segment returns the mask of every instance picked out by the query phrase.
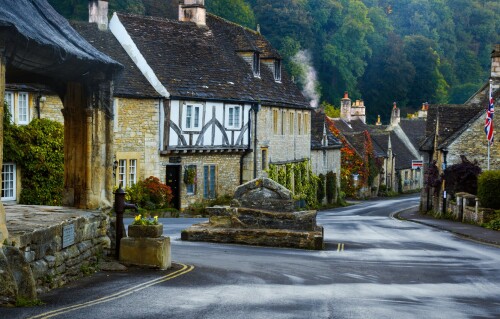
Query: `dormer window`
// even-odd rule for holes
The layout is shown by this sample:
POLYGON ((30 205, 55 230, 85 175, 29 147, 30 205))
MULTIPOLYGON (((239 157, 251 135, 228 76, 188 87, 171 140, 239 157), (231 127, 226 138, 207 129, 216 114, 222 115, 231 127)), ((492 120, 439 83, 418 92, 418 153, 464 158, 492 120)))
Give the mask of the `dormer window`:
POLYGON ((254 77, 260 77, 260 56, 258 52, 254 52, 253 57, 253 71, 254 77))
POLYGON ((277 59, 274 62, 274 78, 276 82, 281 82, 281 60, 277 59))

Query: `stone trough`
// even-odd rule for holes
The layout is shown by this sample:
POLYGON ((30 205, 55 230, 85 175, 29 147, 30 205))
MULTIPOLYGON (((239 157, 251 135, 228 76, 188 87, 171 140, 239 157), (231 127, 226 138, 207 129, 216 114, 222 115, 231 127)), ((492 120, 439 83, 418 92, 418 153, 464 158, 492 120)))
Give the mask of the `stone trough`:
POLYGON ((182 232, 180 239, 190 241, 199 241, 279 247, 284 247, 317 250, 323 249, 323 228, 316 224, 316 210, 300 211, 295 211, 291 192, 279 184, 267 178, 259 178, 237 187, 231 206, 219 206, 208 208, 209 216, 209 222, 194 225, 182 232))

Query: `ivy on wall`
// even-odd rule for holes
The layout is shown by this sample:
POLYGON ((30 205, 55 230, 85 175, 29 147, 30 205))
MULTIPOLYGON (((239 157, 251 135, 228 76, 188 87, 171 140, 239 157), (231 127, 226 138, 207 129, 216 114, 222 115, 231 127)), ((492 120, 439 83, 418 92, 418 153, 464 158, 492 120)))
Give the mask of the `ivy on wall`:
MULTIPOLYGON (((64 179, 64 132, 63 125, 57 122, 46 119, 35 119, 27 125, 22 126, 18 126, 11 123, 9 114, 5 111, 4 120, 4 144, 3 149, 5 162, 14 162, 21 170, 21 182, 22 188, 19 201, 21 204, 36 205, 61 205, 63 191, 64 179)), ((9 110, 5 106, 4 110, 9 110)))
POLYGON ((296 200, 304 198, 310 208, 318 206, 318 196, 317 189, 320 178, 313 174, 310 163, 308 160, 296 163, 289 163, 282 165, 269 164, 268 177, 292 191, 296 200))

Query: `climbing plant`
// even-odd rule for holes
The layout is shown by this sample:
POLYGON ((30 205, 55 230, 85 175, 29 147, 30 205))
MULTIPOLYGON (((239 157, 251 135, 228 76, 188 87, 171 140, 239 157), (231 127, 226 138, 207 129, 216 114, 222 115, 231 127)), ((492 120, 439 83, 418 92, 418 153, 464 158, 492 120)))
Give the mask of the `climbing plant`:
POLYGON ((307 160, 297 163, 288 163, 284 165, 280 165, 270 164, 267 171, 268 177, 292 191, 295 199, 305 199, 309 207, 317 207, 318 203, 318 185, 320 182, 320 178, 312 173, 310 162, 307 160))
POLYGON ((27 125, 20 126, 10 123, 10 115, 5 111, 4 122, 4 144, 3 148, 5 161, 14 162, 21 170, 21 183, 22 187, 19 201, 21 204, 40 205, 61 205, 62 201, 64 168, 64 154, 63 149, 64 137, 64 133, 62 124, 48 119, 35 119, 27 125))

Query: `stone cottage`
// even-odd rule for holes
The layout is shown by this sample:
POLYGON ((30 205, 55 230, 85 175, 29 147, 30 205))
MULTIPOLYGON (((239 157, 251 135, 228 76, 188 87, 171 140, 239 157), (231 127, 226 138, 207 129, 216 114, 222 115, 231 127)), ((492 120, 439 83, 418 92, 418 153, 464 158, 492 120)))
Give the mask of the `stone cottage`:
POLYGON ((123 76, 115 81, 113 131, 114 139, 113 170, 116 184, 130 185, 151 175, 158 177, 173 189, 174 195, 173 205, 181 210, 193 203, 231 193, 239 184, 263 175, 269 164, 281 165, 309 160, 311 156, 311 106, 283 69, 280 55, 261 34, 207 13, 203 0, 187 0, 179 4, 179 20, 115 13, 107 24, 107 1, 89 1, 90 23, 73 23, 73 27, 89 42, 125 66, 123 76))

